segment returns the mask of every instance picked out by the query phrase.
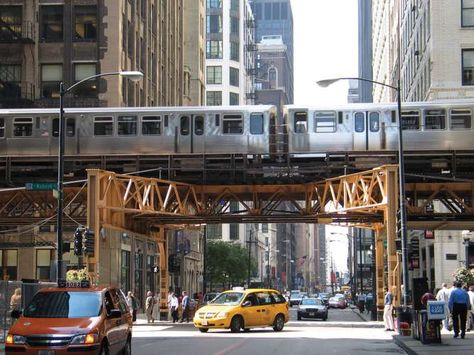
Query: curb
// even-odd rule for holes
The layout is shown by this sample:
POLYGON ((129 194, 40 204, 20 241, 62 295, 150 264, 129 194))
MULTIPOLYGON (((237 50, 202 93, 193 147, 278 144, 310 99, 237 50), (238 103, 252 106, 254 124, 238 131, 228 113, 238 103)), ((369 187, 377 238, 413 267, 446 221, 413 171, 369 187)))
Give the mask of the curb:
POLYGON ((392 337, 396 345, 403 349, 405 351, 410 355, 418 355, 418 353, 414 351, 403 342, 398 335, 393 335, 392 337))

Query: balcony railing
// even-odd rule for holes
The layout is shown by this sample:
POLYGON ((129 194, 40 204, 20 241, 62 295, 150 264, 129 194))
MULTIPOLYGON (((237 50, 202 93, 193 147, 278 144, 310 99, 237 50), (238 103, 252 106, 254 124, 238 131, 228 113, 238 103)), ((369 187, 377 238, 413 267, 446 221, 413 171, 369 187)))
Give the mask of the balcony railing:
POLYGON ((0 20, 0 43, 17 43, 34 44, 34 28, 33 23, 29 21, 25 21, 21 24, 16 24, 8 23, 4 21, 0 20))
POLYGON ((16 82, 4 81, 0 80, 0 106, 6 108, 15 108, 30 107, 34 106, 34 87, 32 83, 26 82, 16 82))

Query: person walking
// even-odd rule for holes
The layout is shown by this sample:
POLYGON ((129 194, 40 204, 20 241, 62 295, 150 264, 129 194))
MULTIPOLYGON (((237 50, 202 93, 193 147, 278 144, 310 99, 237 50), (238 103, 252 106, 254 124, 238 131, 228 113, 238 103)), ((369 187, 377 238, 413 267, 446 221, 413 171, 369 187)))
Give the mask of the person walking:
POLYGON ((173 322, 174 323, 176 323, 178 320, 178 310, 179 304, 178 299, 173 291, 171 294, 170 306, 170 310, 173 322))
POLYGON ((470 310, 471 306, 468 293, 462 288, 461 282, 457 281, 454 284, 454 289, 451 293, 449 299, 448 306, 453 318, 453 322, 454 338, 457 338, 459 336, 459 332, 461 332, 461 338, 464 339, 465 338, 466 324, 467 311, 470 310))
POLYGON ((189 322, 189 304, 190 304, 189 300, 189 296, 188 296, 186 291, 183 291, 182 294, 182 303, 181 301, 182 309, 182 315, 180 323, 183 323, 186 318, 186 322, 189 322))
POLYGON ((147 323, 153 322, 153 318, 152 315, 154 303, 155 300, 151 291, 147 291, 147 296, 145 304, 145 311, 147 319, 147 323))
POLYGON ((21 297, 22 299, 21 292, 21 288, 16 288, 14 291, 13 295, 11 296, 10 303, 10 310, 20 310, 21 308, 21 297))
POLYGON ((130 312, 132 316, 132 321, 135 322, 137 317, 138 303, 138 302, 132 291, 128 291, 127 296, 127 303, 129 307, 130 312))
POLYGON ((393 310, 393 296, 392 294, 386 286, 385 288, 384 307, 383 320, 384 318, 385 331, 394 331, 393 310))
POLYGON ((152 311, 152 321, 153 323, 156 319, 158 321, 160 318, 160 301, 159 294, 156 294, 154 298, 154 303, 152 311))
POLYGON ((449 330, 449 321, 450 317, 448 303, 449 301, 450 291, 447 287, 447 283, 442 283, 441 288, 437 293, 436 296, 436 300, 445 302, 445 319, 441 322, 443 323, 443 327, 447 330, 449 330))

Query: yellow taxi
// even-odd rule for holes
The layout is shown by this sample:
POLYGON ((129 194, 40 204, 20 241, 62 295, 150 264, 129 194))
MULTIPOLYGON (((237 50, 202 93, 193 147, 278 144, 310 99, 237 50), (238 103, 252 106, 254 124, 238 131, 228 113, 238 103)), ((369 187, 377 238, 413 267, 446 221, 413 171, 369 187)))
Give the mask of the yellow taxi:
POLYGON ((218 296, 205 306, 196 311, 193 321, 195 327, 202 332, 206 332, 210 329, 230 329, 232 333, 238 332, 242 329, 246 331, 252 328, 272 326, 275 331, 281 331, 284 327, 284 325, 289 319, 288 303, 281 293, 272 289, 251 289, 235 288, 235 289, 222 292, 218 296))

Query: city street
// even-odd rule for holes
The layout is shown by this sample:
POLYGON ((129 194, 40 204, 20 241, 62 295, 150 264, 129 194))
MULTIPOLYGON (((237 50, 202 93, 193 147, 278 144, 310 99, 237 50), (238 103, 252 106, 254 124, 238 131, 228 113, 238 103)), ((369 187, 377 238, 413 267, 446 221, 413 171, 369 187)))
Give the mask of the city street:
POLYGON ((191 323, 185 324, 163 324, 151 325, 141 324, 134 327, 133 334, 132 352, 139 354, 156 354, 159 348, 159 353, 172 354, 193 354, 197 355, 212 354, 270 354, 274 355, 319 354, 381 354, 385 353, 398 354, 406 353, 392 341, 392 333, 385 332, 379 323, 376 327, 371 323, 364 322, 355 311, 348 308, 344 310, 330 310, 328 321, 316 320, 296 321, 296 307, 290 309, 291 319, 282 332, 275 332, 270 328, 253 329, 249 332, 234 334, 227 330, 212 330, 205 334, 199 333, 191 323))

